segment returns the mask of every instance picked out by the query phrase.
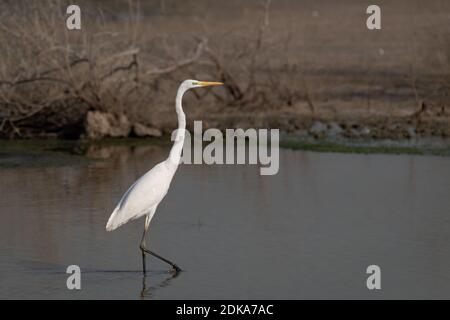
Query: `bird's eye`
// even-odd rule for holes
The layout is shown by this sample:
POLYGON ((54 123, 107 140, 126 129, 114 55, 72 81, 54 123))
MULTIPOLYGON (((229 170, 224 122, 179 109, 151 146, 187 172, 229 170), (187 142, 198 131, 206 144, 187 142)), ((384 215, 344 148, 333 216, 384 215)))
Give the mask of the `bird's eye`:
POLYGON ((192 82, 192 85, 196 86, 197 84, 198 86, 198 82, 194 82, 196 81, 192 82))

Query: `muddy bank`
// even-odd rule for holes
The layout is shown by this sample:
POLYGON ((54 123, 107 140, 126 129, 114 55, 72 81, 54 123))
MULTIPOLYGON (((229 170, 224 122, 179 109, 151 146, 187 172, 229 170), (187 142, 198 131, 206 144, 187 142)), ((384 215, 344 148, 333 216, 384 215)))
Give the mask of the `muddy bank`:
MULTIPOLYGON (((388 139, 397 140, 436 137, 450 138, 450 117, 426 111, 400 116, 365 115, 361 116, 343 116, 317 115, 292 111, 264 112, 237 112, 233 113, 195 114, 188 118, 187 127, 191 131, 194 120, 203 120, 203 129, 214 128, 224 130, 228 128, 276 128, 285 133, 295 133, 300 137, 322 139, 326 138, 371 139, 388 139)), ((132 120, 123 113, 118 114, 96 111, 89 111, 81 105, 77 108, 67 109, 62 112, 56 112, 49 110, 48 114, 44 113, 19 122, 14 127, 4 122, 1 138, 18 138, 22 139, 39 138, 78 139, 137 138, 160 137, 164 134, 171 134, 176 128, 176 118, 175 114, 158 115, 154 124, 143 121, 132 120)))
POLYGON ((5 45, 1 48, 0 105, 0 138, 25 139, 33 138, 92 139, 135 137, 155 137, 172 132, 177 126, 173 105, 174 95, 181 81, 188 78, 221 81, 226 85, 212 90, 198 90, 188 93, 183 101, 189 124, 196 120, 204 120, 204 128, 277 128, 284 132, 317 139, 341 137, 352 139, 408 139, 450 136, 450 112, 448 95, 450 87, 448 37, 450 4, 432 0, 425 11, 421 1, 394 1, 383 5, 390 32, 368 32, 361 20, 366 8, 360 1, 348 0, 344 6, 328 1, 273 1, 270 7, 263 8, 259 1, 216 3, 203 1, 172 3, 163 14, 147 2, 138 10, 128 10, 126 0, 118 7, 94 2, 82 6, 86 16, 96 17, 98 12, 106 12, 103 18, 91 19, 82 33, 64 33, 59 22, 59 7, 52 1, 48 0, 37 6, 1 5, 5 20, 0 35, 5 45), (37 31, 42 37, 32 37, 37 31))
POLYGON ((208 126, 222 129, 235 127, 244 128, 252 127, 259 128, 278 128, 281 132, 290 133, 295 133, 301 137, 309 137, 318 139, 331 138, 338 138, 359 139, 359 138, 380 140, 385 139, 397 140, 434 137, 441 138, 450 137, 450 118, 424 114, 414 114, 407 116, 390 117, 377 115, 358 117, 335 117, 308 115, 299 115, 296 113, 286 113, 280 114, 268 113, 260 115, 255 114, 230 116, 211 117, 207 121, 208 126))
MULTIPOLYGON (((88 165, 103 166, 105 162, 112 161, 122 163, 129 161, 130 156, 139 150, 163 150, 162 154, 167 155, 172 143, 168 134, 161 137, 141 139, 137 138, 108 138, 99 140, 83 139, 76 140, 48 139, 4 140, 0 140, 0 168, 29 167, 45 167, 84 166, 88 165)), ((377 154, 404 154, 441 156, 450 157, 450 139, 437 138, 398 140, 383 139, 383 140, 335 138, 316 138, 302 136, 297 132, 281 134, 280 149, 300 150, 316 152, 323 152, 377 154)))

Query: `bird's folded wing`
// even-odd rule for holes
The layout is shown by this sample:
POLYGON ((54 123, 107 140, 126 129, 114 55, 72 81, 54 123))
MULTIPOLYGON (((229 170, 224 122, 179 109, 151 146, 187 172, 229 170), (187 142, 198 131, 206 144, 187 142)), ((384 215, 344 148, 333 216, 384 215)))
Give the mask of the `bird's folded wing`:
POLYGON ((140 178, 127 190, 111 215, 108 221, 106 228, 107 231, 111 231, 131 220, 141 217, 149 212, 163 199, 167 192, 170 182, 168 178, 168 173, 162 165, 162 162, 140 178))

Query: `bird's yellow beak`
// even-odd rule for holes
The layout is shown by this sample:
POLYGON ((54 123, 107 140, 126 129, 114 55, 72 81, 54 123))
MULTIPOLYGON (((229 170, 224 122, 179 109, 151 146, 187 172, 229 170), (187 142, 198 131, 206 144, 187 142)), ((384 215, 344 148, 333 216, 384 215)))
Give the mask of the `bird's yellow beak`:
POLYGON ((225 84, 221 82, 205 82, 201 81, 197 83, 199 84, 198 85, 203 87, 210 86, 220 86, 225 84))

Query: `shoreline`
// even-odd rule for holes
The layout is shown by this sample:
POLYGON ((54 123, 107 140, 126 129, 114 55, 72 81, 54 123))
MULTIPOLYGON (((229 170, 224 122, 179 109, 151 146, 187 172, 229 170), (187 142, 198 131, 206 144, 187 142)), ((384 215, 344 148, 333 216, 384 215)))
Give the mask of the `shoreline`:
MULTIPOLYGON (((24 166, 39 167, 53 165, 57 166, 71 164, 76 165, 92 163, 98 161, 107 161, 114 154, 125 148, 147 147, 170 148, 172 144, 169 134, 158 138, 110 138, 99 140, 82 139, 78 140, 44 139, 0 140, 0 168, 24 166)), ((406 155, 450 157, 450 139, 434 138, 429 139, 389 140, 345 139, 346 138, 332 139, 323 138, 319 139, 300 137, 293 134, 282 134, 280 138, 280 149, 325 153, 359 154, 406 155)))

